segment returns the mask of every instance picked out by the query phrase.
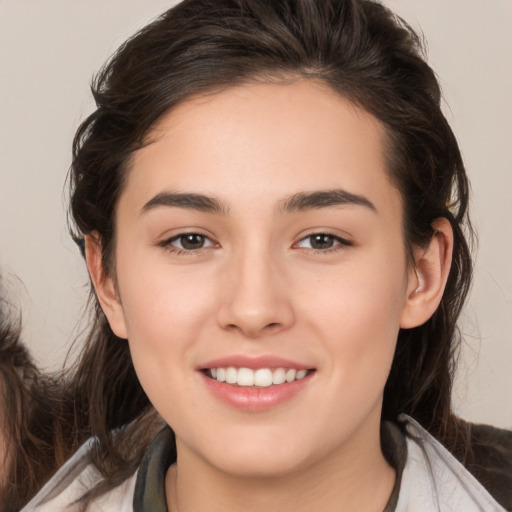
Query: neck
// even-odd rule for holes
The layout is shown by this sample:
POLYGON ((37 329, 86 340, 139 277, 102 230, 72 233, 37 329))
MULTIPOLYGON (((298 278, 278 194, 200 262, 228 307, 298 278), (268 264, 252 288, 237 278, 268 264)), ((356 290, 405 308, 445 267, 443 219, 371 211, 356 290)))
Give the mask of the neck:
POLYGON ((208 510, 212 512, 224 512, 228 510, 235 512, 267 512, 271 510, 302 512, 314 510, 324 512, 352 512, 364 510, 370 512, 382 512, 390 497, 395 481, 395 472, 387 463, 380 449, 380 438, 377 430, 377 437, 371 442, 357 448, 348 447, 339 451, 287 474, 261 477, 233 475, 220 471, 178 445, 178 458, 180 462, 169 469, 166 479, 166 492, 169 510, 173 512, 194 512, 198 510, 208 510))

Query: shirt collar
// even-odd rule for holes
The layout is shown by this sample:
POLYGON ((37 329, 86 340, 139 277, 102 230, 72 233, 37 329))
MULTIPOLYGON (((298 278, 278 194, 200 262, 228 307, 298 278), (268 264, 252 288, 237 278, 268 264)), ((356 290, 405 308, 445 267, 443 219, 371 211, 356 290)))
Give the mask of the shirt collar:
POLYGON ((177 460, 176 447, 174 434, 170 427, 165 427, 155 438, 151 443, 140 464, 135 485, 133 508, 134 512, 168 512, 165 491, 165 479, 168 468, 177 460))

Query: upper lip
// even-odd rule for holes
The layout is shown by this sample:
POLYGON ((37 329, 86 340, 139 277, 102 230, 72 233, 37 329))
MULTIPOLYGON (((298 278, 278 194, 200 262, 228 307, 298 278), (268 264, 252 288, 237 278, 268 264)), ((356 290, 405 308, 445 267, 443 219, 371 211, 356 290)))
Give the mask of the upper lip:
POLYGON ((312 369, 311 365, 304 364, 288 359, 271 355, 251 356, 240 354, 238 355, 230 355, 214 359, 198 366, 198 370, 202 370, 214 368, 225 368, 229 367, 254 369, 265 368, 273 369, 282 368, 291 368, 299 370, 302 369, 307 370, 312 369))

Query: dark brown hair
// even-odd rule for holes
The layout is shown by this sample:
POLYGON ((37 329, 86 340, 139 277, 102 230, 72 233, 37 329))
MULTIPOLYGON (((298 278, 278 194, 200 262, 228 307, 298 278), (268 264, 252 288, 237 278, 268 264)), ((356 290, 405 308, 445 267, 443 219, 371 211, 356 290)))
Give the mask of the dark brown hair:
MULTIPOLYGON (((434 235, 432 223, 441 216, 449 220, 454 232, 454 255, 447 286, 438 310, 423 326, 400 331, 395 357, 384 395, 383 418, 394 420, 402 412, 417 418, 432 434, 454 451, 463 449, 463 439, 450 402, 454 360, 459 340, 456 323, 470 285, 472 265, 468 242, 471 232, 467 216, 468 184, 456 139, 440 109, 441 93, 434 73, 423 58, 420 39, 408 25, 379 3, 365 0, 185 0, 143 29, 123 45, 96 77, 92 90, 98 108, 81 125, 75 137, 70 178, 73 236, 79 239, 93 231, 99 235, 105 269, 115 276, 115 211, 133 152, 144 145, 151 128, 165 113, 190 97, 253 81, 287 81, 304 78, 319 81, 377 117, 387 133, 386 153, 390 177, 401 193, 404 206, 404 236, 409 254, 413 246, 425 246, 434 235)), ((93 460, 106 479, 89 497, 113 487, 135 471, 153 429, 156 414, 136 378, 127 343, 116 338, 96 302, 94 326, 79 362, 69 395, 78 410, 87 412, 77 415, 97 438, 93 460), (120 433, 114 442, 112 432, 115 428, 120 433)))
POLYGON ((75 435, 73 416, 63 414, 61 388, 58 376, 44 375, 40 373, 21 340, 21 320, 17 318, 16 310, 9 304, 0 279, 0 440, 3 450, 3 458, 0 462, 0 512, 14 512, 19 510, 29 499, 69 457, 83 441, 86 436, 75 435))

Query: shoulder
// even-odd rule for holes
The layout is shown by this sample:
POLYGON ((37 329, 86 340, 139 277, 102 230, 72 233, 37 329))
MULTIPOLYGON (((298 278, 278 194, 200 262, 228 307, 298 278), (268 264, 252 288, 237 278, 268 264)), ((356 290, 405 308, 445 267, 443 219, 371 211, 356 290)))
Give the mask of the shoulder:
POLYGON ((466 423, 471 443, 471 453, 468 462, 464 464, 468 469, 496 499, 508 509, 512 510, 512 431, 493 427, 488 425, 466 423))
MULTIPOLYGON (((176 461, 176 451, 174 434, 169 427, 165 427, 155 437, 148 447, 135 473, 116 487, 106 485, 107 491, 101 494, 88 505, 87 512, 129 512, 140 511, 163 512, 167 511, 165 492, 165 476, 168 467, 176 461)), ((81 498, 98 484, 105 484, 105 480, 91 461, 91 448, 95 440, 90 438, 25 507, 21 512, 81 512, 81 498)))
MULTIPOLYGON (((90 449, 94 439, 89 439, 59 470, 24 508, 20 512, 81 512, 80 499, 103 478, 90 461, 90 449)), ((132 506, 136 474, 121 484, 91 503, 87 510, 91 512, 133 512, 132 506)))
MULTIPOLYGON (((478 480, 479 475, 474 474, 460 462, 443 446, 414 420, 403 415, 399 418, 405 428, 407 447, 407 456, 402 476, 399 499, 396 512, 403 512, 411 510, 435 511, 433 510, 475 512, 483 510, 490 512, 502 512, 506 509, 498 502, 498 496, 491 494, 492 489, 486 488, 484 482, 478 480)), ((510 485, 511 476, 507 478, 510 485)), ((502 466, 499 471, 505 470, 502 466)), ((486 457, 484 452, 482 458, 486 457)))

